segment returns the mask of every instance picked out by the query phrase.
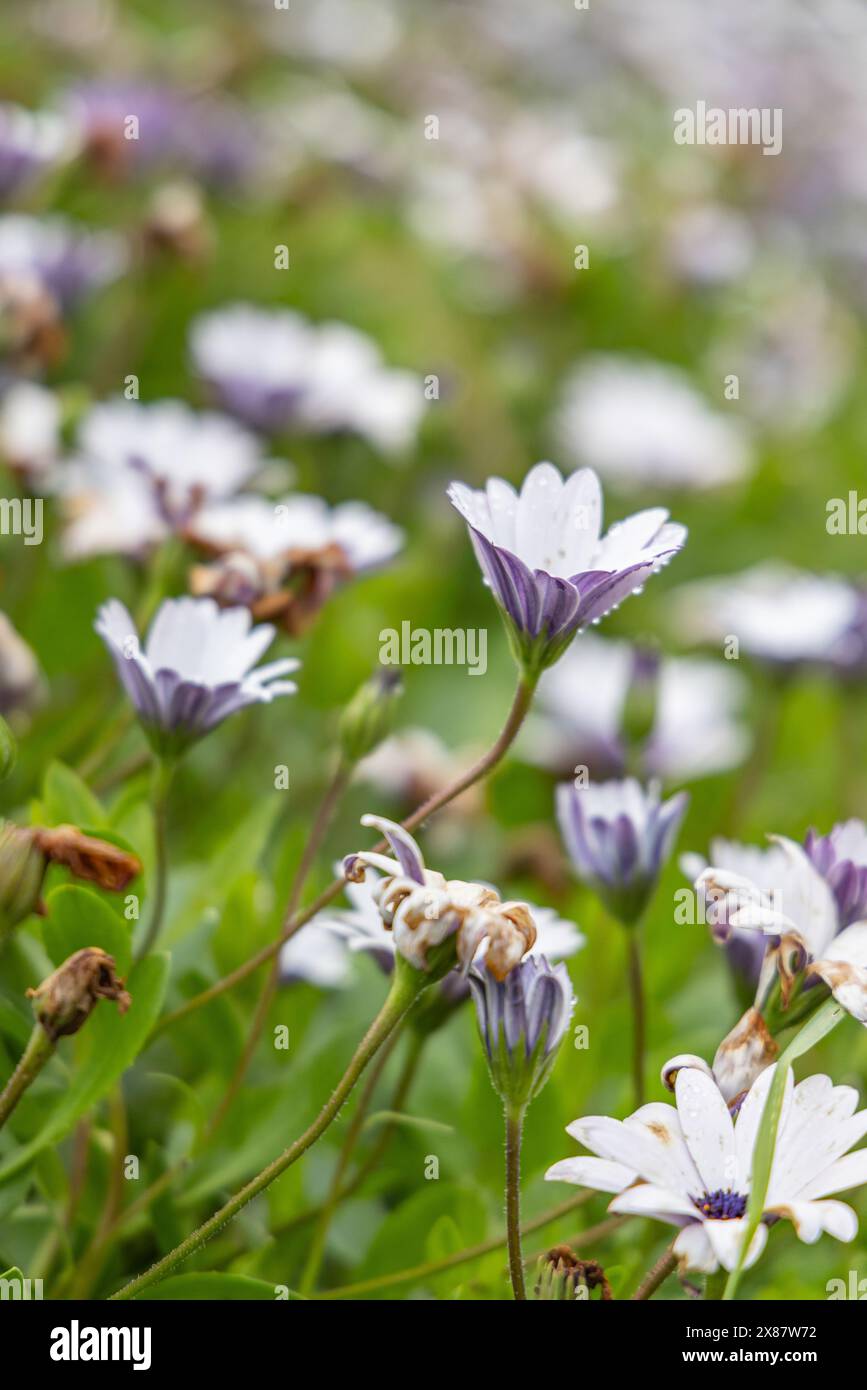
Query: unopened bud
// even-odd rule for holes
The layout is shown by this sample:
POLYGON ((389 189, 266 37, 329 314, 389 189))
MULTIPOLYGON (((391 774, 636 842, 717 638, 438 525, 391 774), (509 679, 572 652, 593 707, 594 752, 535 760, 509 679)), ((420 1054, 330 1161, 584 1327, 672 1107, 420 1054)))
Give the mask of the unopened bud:
POLYGON ((126 1013, 132 999, 125 989, 123 980, 117 978, 114 959, 98 947, 88 947, 76 952, 34 990, 28 990, 28 996, 35 1000, 36 1017, 51 1041, 76 1033, 83 1025, 101 998, 115 1001, 121 1014, 126 1013))
POLYGON ((342 714, 338 731, 341 750, 347 762, 355 764, 374 750, 391 733, 396 699, 402 692, 402 674, 398 669, 381 669, 360 687, 342 714))
POLYGON ((537 1262, 533 1297, 538 1301, 588 1300, 590 1291, 599 1287, 602 1301, 609 1301, 612 1297, 610 1286, 603 1269, 596 1261, 582 1261, 568 1246, 562 1245, 553 1248, 537 1262))
POLYGON ((46 856, 36 842, 36 831, 32 828, 20 828, 9 822, 0 822, 0 943, 17 924, 36 910, 38 906, 47 862, 46 856))

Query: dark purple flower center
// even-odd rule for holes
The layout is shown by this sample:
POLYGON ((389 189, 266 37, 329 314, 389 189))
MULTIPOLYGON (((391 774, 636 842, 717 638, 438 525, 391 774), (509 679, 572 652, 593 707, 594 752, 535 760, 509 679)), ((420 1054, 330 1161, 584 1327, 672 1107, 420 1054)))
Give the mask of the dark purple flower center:
POLYGON ((738 1219, 744 1215, 747 1204, 747 1198, 738 1193, 727 1190, 718 1189, 712 1192, 706 1192, 699 1197, 692 1198, 694 1205, 706 1218, 718 1220, 738 1219))

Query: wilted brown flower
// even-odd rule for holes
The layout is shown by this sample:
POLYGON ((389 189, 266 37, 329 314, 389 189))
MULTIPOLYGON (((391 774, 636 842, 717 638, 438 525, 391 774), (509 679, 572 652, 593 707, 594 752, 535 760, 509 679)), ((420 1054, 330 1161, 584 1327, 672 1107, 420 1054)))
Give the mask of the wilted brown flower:
POLYGON ((34 837, 36 844, 51 862, 65 865, 79 878, 97 883, 102 888, 117 892, 122 891, 141 870, 141 863, 135 856, 106 841, 86 835, 71 824, 51 828, 37 828, 34 837))
POLYGON ((28 996, 38 1001, 35 1010, 39 1022, 51 1041, 76 1033, 86 1021, 100 998, 114 1000, 121 1014, 125 1013, 131 1004, 131 998, 116 974, 114 959, 98 947, 88 947, 76 952, 35 989, 27 991, 28 996))

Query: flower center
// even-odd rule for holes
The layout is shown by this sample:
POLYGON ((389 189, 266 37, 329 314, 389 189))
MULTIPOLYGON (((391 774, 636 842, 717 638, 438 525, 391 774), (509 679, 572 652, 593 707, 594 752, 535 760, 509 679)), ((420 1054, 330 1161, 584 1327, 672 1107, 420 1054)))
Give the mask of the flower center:
POLYGON ((718 1189, 712 1192, 705 1192, 702 1196, 692 1198, 693 1203, 700 1212, 709 1219, 721 1220, 738 1219, 744 1215, 748 1199, 738 1193, 727 1190, 718 1189))

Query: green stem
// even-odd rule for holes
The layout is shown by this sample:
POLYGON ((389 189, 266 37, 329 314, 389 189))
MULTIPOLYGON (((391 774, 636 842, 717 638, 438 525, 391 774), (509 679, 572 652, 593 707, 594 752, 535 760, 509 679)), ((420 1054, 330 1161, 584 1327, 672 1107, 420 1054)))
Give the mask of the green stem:
POLYGON ((322 1263, 330 1224, 339 1201, 341 1189, 344 1185, 344 1178, 361 1135, 365 1119, 381 1076, 400 1035, 400 1029, 395 1029, 371 1068, 363 1093, 360 1097, 347 1131, 320 1215, 313 1233, 307 1258, 298 1289, 305 1297, 314 1289, 322 1263))
POLYGON ((336 1117, 366 1067, 414 1003, 418 995, 428 982, 425 976, 397 958, 391 986, 383 1007, 363 1038, 341 1080, 317 1118, 304 1134, 226 1202, 212 1217, 148 1270, 112 1296, 116 1301, 132 1298, 162 1278, 200 1248, 254 1198, 262 1192, 300 1158, 321 1136, 336 1117))
POLYGON ((636 1109, 645 1103, 645 1055, 646 1013, 639 931, 638 924, 627 929, 628 945, 628 976, 632 1018, 632 1067, 635 1105, 636 1109))
POLYGON ((506 1221, 510 1279, 516 1301, 526 1301, 521 1241, 520 1212, 520 1165, 521 1143, 525 1109, 520 1106, 511 1107, 507 1105, 505 1113, 505 1128, 506 1132, 505 1159, 506 1180, 505 1189, 506 1221))
POLYGON ((168 796, 175 769, 175 762, 158 757, 155 761, 152 798, 155 835, 155 891, 146 933, 136 957, 137 961, 148 955, 157 941, 161 929, 166 903, 168 872, 167 815, 168 796))
MULTIPOLYGON (((490 772, 503 757, 517 736, 531 704, 535 688, 535 682, 521 675, 508 717, 496 741, 484 756, 446 788, 432 795, 402 823, 404 828, 411 831, 490 772)), ((340 894, 346 885, 343 879, 335 879, 313 902, 287 920, 277 940, 267 945, 230 973, 162 1018, 151 1035, 151 1039, 182 1018, 211 1001, 241 982, 280 951, 282 945, 340 894)), ((373 848, 374 853, 388 850, 387 841, 381 840, 373 848)))
POLYGON ((4 1125, 25 1092, 40 1073, 55 1050, 55 1045, 49 1038, 41 1024, 36 1024, 23 1054, 0 1096, 0 1129, 4 1125))
POLYGON ((750 1183, 750 1193, 746 1214, 746 1226, 737 1264, 729 1276, 723 1296, 725 1301, 734 1300, 743 1269, 745 1260, 763 1215, 776 1145, 776 1139, 784 1101, 788 1071, 794 1061, 814 1046, 843 1019, 845 1010, 830 997, 789 1044, 778 1059, 759 1125, 753 1153, 750 1183))
MULTIPOLYGON (((351 777, 353 766, 341 759, 321 801, 294 877, 283 921, 292 920, 308 876, 335 812, 351 777)), ((280 978, 280 959, 278 954, 274 959, 271 971, 260 993, 243 1051, 224 1095, 206 1131, 205 1137, 208 1141, 220 1127, 244 1081, 263 1030, 280 978)))

